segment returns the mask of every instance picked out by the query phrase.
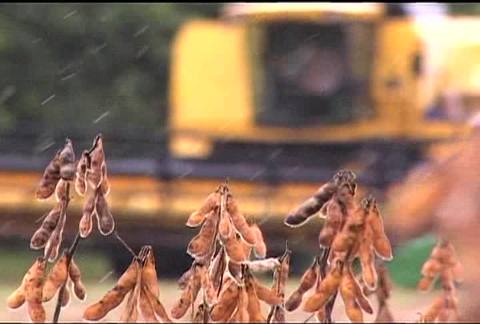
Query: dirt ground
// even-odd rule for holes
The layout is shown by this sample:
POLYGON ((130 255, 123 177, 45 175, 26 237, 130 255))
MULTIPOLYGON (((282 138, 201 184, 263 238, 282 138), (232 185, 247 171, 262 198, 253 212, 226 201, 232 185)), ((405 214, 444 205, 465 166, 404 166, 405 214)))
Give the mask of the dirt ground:
MULTIPOLYGON (((417 313, 424 310, 429 304, 436 292, 432 292, 425 294, 417 292, 413 290, 407 290, 395 287, 392 293, 392 297, 390 301, 390 306, 396 321, 401 322, 414 322, 419 318, 417 313)), ((77 322, 82 321, 82 313, 86 306, 97 301, 108 290, 115 284, 111 281, 102 283, 92 282, 86 283, 88 295, 85 302, 81 302, 73 298, 67 308, 63 309, 61 314, 60 321, 65 322, 77 322)), ((10 284, 2 284, 0 292, 0 297, 4 305, 0 310, 0 320, 11 322, 28 322, 25 305, 16 310, 9 310, 5 305, 5 301, 8 296, 17 286, 10 284)), ((160 299, 169 311, 180 294, 174 281, 165 281, 160 280, 160 286, 161 290, 160 295, 160 299)), ((334 310, 333 317, 336 322, 348 322, 344 314, 341 298, 338 298, 334 310)), ((310 315, 298 310, 291 313, 287 313, 287 320, 290 322, 304 322, 310 315)), ((101 322, 114 322, 119 320, 121 311, 123 310, 123 303, 115 310, 109 313, 101 322)), ((47 314, 47 318, 50 322, 53 315, 55 300, 45 304, 47 314)), ((291 279, 287 288, 287 295, 297 287, 298 279, 291 279)), ((372 315, 367 315, 364 321, 372 321, 375 317, 372 315)), ((189 313, 185 317, 177 322, 185 322, 189 320, 189 313)), ((372 304, 375 308, 375 296, 371 298, 372 304)), ((265 304, 265 309, 264 313, 268 314, 268 308, 265 304)), ((309 322, 317 321, 313 317, 309 322)))

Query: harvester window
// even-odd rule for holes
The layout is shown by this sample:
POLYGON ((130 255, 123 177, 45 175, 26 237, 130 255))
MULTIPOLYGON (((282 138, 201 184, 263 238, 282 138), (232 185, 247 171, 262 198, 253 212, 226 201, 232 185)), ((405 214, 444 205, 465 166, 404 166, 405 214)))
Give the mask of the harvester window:
POLYGON ((257 79, 257 97, 262 96, 257 102, 257 121, 262 124, 292 127, 311 126, 326 124, 344 123, 357 119, 359 114, 368 110, 368 100, 357 100, 362 96, 367 98, 370 70, 372 35, 365 34, 366 29, 358 24, 330 24, 290 23, 274 23, 264 26, 261 41, 261 65, 263 72, 259 85, 257 79))

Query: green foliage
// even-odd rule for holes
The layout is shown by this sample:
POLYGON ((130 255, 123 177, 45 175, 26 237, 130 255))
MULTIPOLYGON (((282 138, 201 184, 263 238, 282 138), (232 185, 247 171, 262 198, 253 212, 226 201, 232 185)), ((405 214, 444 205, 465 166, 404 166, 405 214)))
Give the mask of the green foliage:
POLYGON ((415 288, 421 277, 421 269, 424 263, 428 258, 435 244, 436 240, 433 235, 426 235, 422 237, 411 241, 395 250, 394 258, 391 262, 387 263, 391 274, 392 280, 399 285, 410 288, 415 288))
POLYGON ((149 138, 160 134, 166 121, 169 48, 177 28, 186 20, 203 17, 215 17, 219 4, 194 5, 166 3, 162 4, 66 4, 0 4, 0 75, 0 135, 8 136, 25 135, 36 137, 60 136, 64 135, 90 137, 99 131, 112 136, 149 138))

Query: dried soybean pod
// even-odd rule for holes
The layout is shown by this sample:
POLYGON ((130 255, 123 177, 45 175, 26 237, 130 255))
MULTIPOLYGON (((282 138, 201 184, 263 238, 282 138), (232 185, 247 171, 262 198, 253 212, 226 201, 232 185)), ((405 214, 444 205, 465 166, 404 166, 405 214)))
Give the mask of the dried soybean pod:
POLYGON ((42 178, 36 190, 35 194, 37 199, 46 199, 50 197, 54 192, 57 184, 60 179, 60 150, 58 150, 54 157, 49 163, 46 168, 42 176, 42 178))
POLYGON ((322 323, 324 323, 326 319, 326 312, 325 307, 321 307, 316 313, 315 315, 318 321, 322 323))
POLYGON ((47 302, 52 299, 60 287, 65 283, 68 278, 67 263, 67 255, 64 253, 61 258, 59 258, 50 271, 47 277, 43 287, 43 295, 42 302, 47 302))
POLYGON ((357 253, 359 257, 362 270, 362 280, 366 287, 370 290, 375 290, 377 283, 378 279, 374 262, 375 258, 372 245, 372 236, 373 234, 371 229, 368 225, 367 227, 365 227, 363 236, 357 243, 358 249, 357 253))
POLYGON ((78 163, 76 169, 75 186, 76 193, 83 197, 87 190, 86 174, 89 162, 89 160, 88 151, 84 150, 78 163))
POLYGON ((318 256, 312 264, 302 276, 301 278, 299 287, 293 292, 287 300, 285 304, 286 310, 290 312, 298 308, 302 301, 304 294, 314 286, 317 280, 317 273, 316 269, 318 264, 318 256))
POLYGON ((75 174, 75 155, 72 144, 71 140, 67 138, 66 143, 59 156, 60 166, 59 171, 61 178, 68 181, 73 181, 75 174))
POLYGON ((81 237, 84 238, 88 237, 91 232, 93 228, 93 215, 95 210, 96 200, 97 196, 93 193, 89 193, 91 194, 84 200, 84 204, 82 210, 82 217, 79 223, 79 232, 81 237))
POLYGON ((239 287, 237 308, 233 317, 236 319, 236 322, 241 323, 247 323, 249 319, 249 316, 247 308, 248 304, 248 296, 245 287, 241 286, 239 287))
POLYGON ((266 319, 261 312, 261 308, 260 304, 255 288, 252 275, 248 275, 246 279, 245 286, 248 297, 247 309, 249 316, 249 322, 265 322, 266 319))
POLYGON ((290 261, 291 251, 287 248, 285 252, 280 258, 280 267, 275 270, 274 274, 275 288, 278 294, 282 295, 282 301, 283 303, 284 292, 287 280, 288 280, 290 265, 290 261))
POLYGON ((348 252, 355 244, 363 233, 365 228, 367 212, 359 206, 354 206, 353 210, 347 219, 342 229, 334 238, 331 247, 333 251, 338 252, 348 252))
POLYGON ((340 284, 342 278, 342 274, 343 262, 339 261, 336 261, 335 265, 328 273, 325 278, 320 283, 315 293, 308 298, 303 306, 303 310, 306 312, 312 313, 317 311, 326 304, 326 303, 337 290, 340 284))
POLYGON ((190 306, 190 305, 194 303, 197 297, 199 291, 201 287, 201 279, 197 270, 196 265, 193 273, 186 288, 184 289, 180 298, 175 304, 171 310, 171 316, 176 319, 179 319, 184 316, 190 306))
POLYGON ((337 189, 337 185, 332 181, 330 181, 325 184, 321 186, 313 196, 309 198, 305 201, 299 206, 291 211, 287 216, 284 222, 286 226, 293 227, 298 227, 304 224, 308 220, 317 212, 321 209, 324 204, 330 199, 337 189))
POLYGON ((96 303, 91 305, 84 311, 83 318, 90 321, 97 321, 101 319, 106 316, 108 312, 117 307, 124 299, 126 294, 134 288, 136 281, 137 276, 137 272, 140 271, 138 263, 135 258, 127 269, 122 275, 119 279, 114 287, 103 296, 101 300, 96 303))
POLYGON ((227 261, 225 255, 225 251, 223 247, 217 252, 217 254, 213 260, 212 264, 210 267, 209 275, 211 279, 214 289, 218 291, 219 288, 223 277, 223 275, 227 266, 227 261))
POLYGON ((102 179, 102 164, 104 163, 105 157, 103 147, 103 141, 101 135, 97 135, 94 141, 94 145, 92 149, 89 154, 90 158, 90 164, 86 174, 87 181, 92 189, 96 189, 100 186, 102 179))
POLYGON ((20 307, 25 303, 24 285, 22 282, 22 285, 18 288, 11 294, 9 296, 7 299, 7 307, 10 309, 16 309, 20 307))
POLYGON ((442 296, 438 296, 434 301, 433 303, 425 313, 423 316, 424 321, 428 323, 429 322, 434 322, 445 305, 445 298, 442 294, 442 296))
MULTIPOLYGON (((138 304, 140 312, 145 322, 152 323, 157 323, 158 321, 155 315, 155 314, 151 300, 148 297, 146 291, 146 285, 142 283, 138 304)), ((142 273, 142 281, 144 280, 143 275, 142 273)))
POLYGON ((218 213, 209 214, 206 220, 201 228, 199 233, 191 240, 187 248, 187 253, 195 258, 200 257, 206 256, 210 252, 212 244, 215 238, 215 234, 219 217, 218 213))
POLYGON ((362 308, 362 310, 370 314, 373 314, 373 310, 371 305, 369 301, 363 293, 363 292, 358 282, 355 278, 351 272, 351 269, 349 269, 349 278, 354 286, 355 292, 356 300, 361 308, 362 308))
POLYGON ((418 289, 421 291, 428 291, 432 286, 432 284, 435 278, 433 277, 425 277, 425 276, 421 278, 417 285, 417 289, 418 289))
POLYGON ((42 303, 43 274, 45 269, 46 264, 46 260, 42 257, 38 257, 34 263, 28 271, 25 280, 25 298, 27 305, 28 312, 31 322, 45 322, 46 315, 42 303))
POLYGON ((107 202, 104 195, 98 190, 96 193, 97 196, 95 206, 95 212, 97 216, 97 223, 99 231, 102 235, 107 236, 111 234, 114 230, 115 226, 115 222, 107 202))
POLYGON ((267 249, 263 236, 262 232, 257 224, 252 224, 250 227, 255 236, 255 242, 254 247, 253 249, 256 256, 260 258, 264 258, 266 257, 267 249))
POLYGON ((326 203, 326 211, 327 215, 323 226, 319 234, 319 245, 322 247, 329 247, 332 243, 335 236, 341 229, 343 221, 343 216, 341 208, 337 200, 336 199, 332 199, 326 203))
POLYGON ((218 302, 213 307, 210 316, 213 321, 220 321, 225 322, 229 320, 233 314, 236 306, 239 293, 239 288, 236 283, 232 280, 226 280, 223 289, 218 298, 218 302))
POLYGON ((65 308, 66 307, 69 305, 70 299, 70 290, 68 286, 69 285, 65 285, 64 294, 63 292, 61 303, 61 307, 65 308))
POLYGON ((133 289, 130 293, 130 295, 124 310, 121 315, 120 321, 129 323, 137 321, 138 317, 138 309, 137 307, 139 300, 141 289, 141 281, 142 273, 141 268, 136 274, 136 280, 135 285, 133 289))
POLYGON ((202 265, 198 269, 201 280, 201 286, 205 294, 205 298, 208 305, 211 305, 217 302, 217 292, 215 288, 214 287, 209 275, 208 276, 208 271, 207 267, 202 265))
POLYGON ((392 260, 393 256, 390 242, 384 231, 384 227, 382 218, 380 214, 379 210, 374 198, 369 198, 373 201, 371 209, 368 215, 367 221, 371 228, 373 232, 373 245, 374 249, 378 256, 385 260, 392 260))
POLYGON ((167 313, 163 305, 153 294, 146 286, 143 286, 142 289, 152 306, 155 313, 164 323, 170 323, 172 322, 167 313))
POLYGON ((179 287, 181 290, 185 289, 188 284, 189 281, 194 272, 193 267, 195 266, 191 266, 188 270, 183 273, 181 277, 177 280, 177 283, 179 287))
POLYGON ((57 184, 55 191, 55 197, 57 202, 59 202, 67 199, 70 197, 67 197, 67 189, 68 181, 61 179, 60 180, 57 184))
POLYGON ((228 261, 227 268, 228 272, 227 273, 230 277, 232 279, 239 285, 242 285, 242 268, 241 264, 228 261))
POLYGON ((155 259, 152 247, 147 245, 147 253, 145 263, 142 269, 142 285, 144 285, 154 294, 157 298, 159 294, 159 288, 156 269, 155 264, 155 259))
POLYGON ((359 323, 363 322, 363 315, 360 307, 357 302, 355 298, 354 289, 350 283, 346 283, 346 281, 342 280, 342 284, 340 286, 340 293, 344 302, 346 315, 349 318, 351 322, 355 322, 359 323))
POLYGON ((225 240, 227 240, 231 237, 232 237, 233 230, 230 218, 228 211, 224 210, 220 216, 219 231, 220 237, 225 240))
POLYGON ((430 257, 423 265, 421 271, 422 276, 432 277, 432 278, 436 276, 442 271, 444 267, 438 260, 431 258, 430 257))
POLYGON ((279 263, 278 258, 270 258, 266 259, 249 261, 242 262, 247 265, 248 265, 250 271, 255 272, 261 272, 259 273, 271 271, 280 266, 280 261, 279 263))
POLYGON ((70 261, 69 272, 69 276, 73 283, 73 287, 74 293, 77 298, 82 301, 85 300, 86 296, 86 289, 84 285, 81 280, 81 272, 78 266, 75 262, 73 258, 70 261))
POLYGON ((243 249, 242 242, 240 236, 236 234, 237 235, 233 235, 229 238, 228 238, 224 244, 227 256, 229 257, 231 261, 236 263, 240 263, 247 260, 247 256, 245 254, 245 250, 243 249))
POLYGON ((285 310, 280 305, 276 305, 273 312, 273 323, 286 323, 285 314, 285 310))
POLYGON ((258 298, 266 303, 270 305, 278 305, 282 303, 282 299, 281 296, 277 295, 275 290, 270 288, 268 288, 261 284, 254 278, 252 276, 252 282, 258 298))
POLYGON ((254 245, 256 242, 256 237, 254 232, 252 232, 251 226, 249 226, 244 216, 240 211, 237 204, 234 199, 232 195, 229 194, 227 197, 226 208, 230 216, 232 222, 237 232, 240 234, 244 241, 250 245, 254 245))
POLYGON ((109 194, 110 190, 110 183, 108 179, 107 170, 107 166, 105 161, 102 165, 101 169, 102 173, 102 179, 99 190, 101 191, 104 196, 107 196, 109 194))
POLYGON ((66 215, 64 211, 60 216, 59 224, 55 228, 45 246, 44 253, 44 257, 47 258, 49 262, 53 262, 57 257, 59 253, 60 246, 62 242, 63 234, 63 230, 65 225, 66 219, 66 215))
POLYGON ((43 248, 46 244, 52 233, 55 229, 57 225, 58 221, 60 217, 61 209, 60 205, 55 206, 47 215, 43 221, 40 227, 33 235, 30 242, 30 248, 37 250, 43 248))
POLYGON ((207 217, 215 208, 219 206, 219 201, 220 195, 216 190, 208 196, 199 209, 190 214, 186 223, 186 226, 191 227, 197 227, 201 225, 207 217))

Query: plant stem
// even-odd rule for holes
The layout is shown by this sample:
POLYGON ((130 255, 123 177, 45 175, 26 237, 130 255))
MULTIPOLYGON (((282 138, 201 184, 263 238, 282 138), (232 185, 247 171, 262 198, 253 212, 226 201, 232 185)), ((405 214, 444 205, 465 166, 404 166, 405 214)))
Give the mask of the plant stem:
POLYGON ((121 238, 116 230, 113 233, 115 237, 129 252, 133 257, 138 258, 138 256, 128 244, 121 238))
POLYGON ((58 323, 59 315, 60 317, 62 299, 65 292, 65 290, 69 277, 68 273, 69 273, 70 264, 79 242, 81 238, 79 233, 77 230, 77 233, 73 242, 69 249, 68 249, 66 253, 67 259, 67 277, 60 290, 58 295, 57 302, 55 308, 53 320, 53 323, 58 323))

